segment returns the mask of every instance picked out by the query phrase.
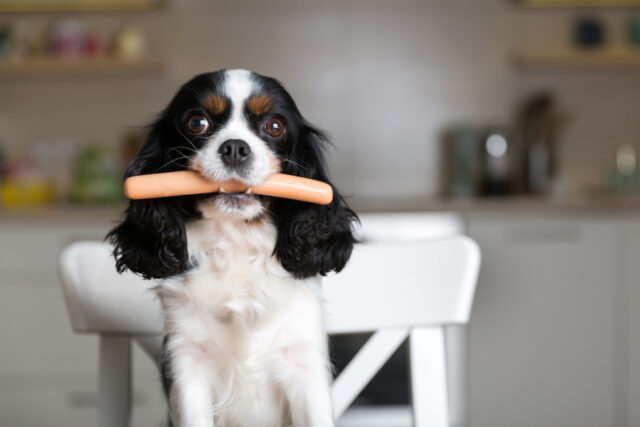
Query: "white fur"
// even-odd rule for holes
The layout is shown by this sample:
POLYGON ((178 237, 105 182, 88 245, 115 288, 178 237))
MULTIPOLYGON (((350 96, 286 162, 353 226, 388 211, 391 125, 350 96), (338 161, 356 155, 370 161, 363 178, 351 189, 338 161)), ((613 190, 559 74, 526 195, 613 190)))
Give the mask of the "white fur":
POLYGON ((272 255, 276 234, 275 226, 267 220, 252 224, 228 218, 224 220, 204 219, 191 223, 188 228, 189 253, 197 259, 198 267, 182 277, 164 281, 156 289, 163 305, 174 386, 170 398, 176 427, 200 426, 222 426, 280 427, 284 425, 329 427, 333 425, 329 389, 330 374, 318 279, 295 280, 272 255))

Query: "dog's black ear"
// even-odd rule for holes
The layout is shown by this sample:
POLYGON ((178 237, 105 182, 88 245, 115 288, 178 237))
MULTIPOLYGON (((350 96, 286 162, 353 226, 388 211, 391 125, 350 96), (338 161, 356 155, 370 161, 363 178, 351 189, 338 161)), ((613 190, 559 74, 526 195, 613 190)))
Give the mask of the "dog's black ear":
POLYGON ((278 233, 275 249, 275 254, 285 269, 298 278, 303 278, 318 275, 324 275, 331 271, 341 271, 348 261, 356 240, 353 235, 352 226, 358 219, 354 211, 350 209, 335 187, 329 182, 324 165, 323 150, 328 141, 324 134, 304 121, 297 138, 289 143, 289 152, 283 164, 283 173, 315 179, 331 184, 334 192, 333 201, 328 205, 320 205, 283 199, 278 199, 272 209, 278 233))
MULTIPOLYGON (((116 260, 116 267, 120 273, 127 269, 141 275, 146 279, 167 277, 182 273, 189 267, 185 221, 197 214, 194 210, 192 201, 185 197, 167 199, 131 200, 123 221, 107 234, 107 238, 114 247, 113 254, 116 260)), ((151 131, 145 145, 127 170, 125 177, 171 170, 165 166, 172 159, 168 159, 162 137, 167 135, 162 123, 158 122, 151 131)))

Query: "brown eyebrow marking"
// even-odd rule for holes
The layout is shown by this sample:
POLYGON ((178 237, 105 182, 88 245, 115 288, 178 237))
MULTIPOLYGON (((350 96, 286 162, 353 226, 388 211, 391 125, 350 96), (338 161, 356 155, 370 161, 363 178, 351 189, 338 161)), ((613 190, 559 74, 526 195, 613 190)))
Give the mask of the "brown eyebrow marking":
POLYGON ((204 99, 203 105, 213 114, 216 115, 222 114, 225 110, 227 105, 227 100, 217 95, 211 95, 204 99))
POLYGON ((273 108, 274 104, 272 100, 268 96, 264 95, 258 95, 250 98, 247 102, 247 107, 250 113, 257 115, 261 115, 266 113, 273 108))

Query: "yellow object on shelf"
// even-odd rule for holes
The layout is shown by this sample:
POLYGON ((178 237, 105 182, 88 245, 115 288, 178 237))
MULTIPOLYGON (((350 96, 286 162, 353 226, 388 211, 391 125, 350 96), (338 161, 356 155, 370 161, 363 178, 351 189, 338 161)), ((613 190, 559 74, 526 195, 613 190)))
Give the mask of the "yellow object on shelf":
POLYGON ((49 205, 54 201, 54 191, 50 183, 39 180, 31 180, 19 183, 10 181, 1 183, 0 190, 2 206, 7 208, 24 207, 33 207, 49 205))

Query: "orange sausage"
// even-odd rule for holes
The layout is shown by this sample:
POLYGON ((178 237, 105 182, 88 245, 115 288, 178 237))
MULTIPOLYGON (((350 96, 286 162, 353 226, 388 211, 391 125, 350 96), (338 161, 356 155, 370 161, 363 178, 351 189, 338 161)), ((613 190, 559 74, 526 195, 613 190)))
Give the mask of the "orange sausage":
MULTIPOLYGON (((232 193, 246 192, 250 187, 236 181, 216 182, 210 181, 195 171, 178 171, 172 172, 132 176, 126 179, 124 185, 124 193, 130 199, 144 199, 220 192, 221 187, 225 192, 232 193)), ((261 184, 250 188, 252 193, 262 195, 296 200, 325 205, 330 203, 333 198, 333 192, 331 186, 326 183, 306 178, 283 174, 274 174, 261 184)))

